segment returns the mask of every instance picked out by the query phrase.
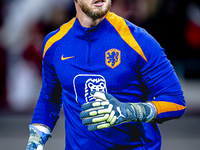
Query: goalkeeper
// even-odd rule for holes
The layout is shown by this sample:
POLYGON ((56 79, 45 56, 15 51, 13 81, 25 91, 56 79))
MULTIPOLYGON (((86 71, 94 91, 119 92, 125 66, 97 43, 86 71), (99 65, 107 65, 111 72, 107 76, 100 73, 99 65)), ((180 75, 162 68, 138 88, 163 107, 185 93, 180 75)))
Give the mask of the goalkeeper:
POLYGON ((46 36, 44 40, 42 51, 43 62, 42 75, 43 80, 40 94, 36 105, 31 123, 29 127, 30 133, 27 150, 43 150, 45 144, 49 139, 59 117, 60 110, 63 107, 65 118, 65 150, 105 150, 109 149, 130 150, 157 150, 161 149, 161 136, 157 124, 182 116, 186 108, 183 92, 179 81, 169 60, 168 60, 164 50, 156 40, 143 29, 135 25, 121 17, 109 11, 111 7, 111 0, 74 0, 77 14, 74 18, 46 36))

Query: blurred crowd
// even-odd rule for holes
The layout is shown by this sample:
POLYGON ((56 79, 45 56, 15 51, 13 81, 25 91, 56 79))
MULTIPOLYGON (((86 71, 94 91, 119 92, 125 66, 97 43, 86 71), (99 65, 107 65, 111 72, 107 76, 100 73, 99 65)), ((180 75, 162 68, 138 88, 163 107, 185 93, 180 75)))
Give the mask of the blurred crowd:
MULTIPOLYGON (((0 110, 8 110, 14 112, 32 112, 39 94, 41 86, 41 60, 41 50, 44 37, 50 32, 56 29, 61 25, 77 15, 74 8, 73 0, 1 0, 0 3, 0 77, 0 110)), ((165 50, 168 57, 171 61, 179 77, 184 79, 191 78, 200 78, 200 1, 198 0, 112 0, 112 6, 111 11, 123 17, 137 25, 146 29, 161 45, 165 50)))

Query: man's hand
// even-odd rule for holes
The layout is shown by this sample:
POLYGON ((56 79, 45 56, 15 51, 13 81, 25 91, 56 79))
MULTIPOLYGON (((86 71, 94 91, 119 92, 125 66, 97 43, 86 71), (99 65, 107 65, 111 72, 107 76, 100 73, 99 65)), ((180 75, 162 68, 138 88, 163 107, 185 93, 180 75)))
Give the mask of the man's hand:
POLYGON ((43 150, 43 147, 46 142, 51 136, 50 134, 47 134, 39 130, 35 127, 32 125, 29 126, 30 132, 30 136, 28 142, 27 149, 25 150, 43 150))
POLYGON ((80 117, 82 120, 83 125, 88 125, 88 130, 91 131, 110 127, 126 122, 130 122, 134 121, 134 122, 138 121, 143 122, 150 122, 156 115, 156 110, 152 103, 123 103, 118 100, 113 96, 110 94, 102 92, 94 92, 94 91, 90 94, 92 94, 95 99, 96 97, 96 101, 91 102, 83 104, 82 107, 82 112, 80 113, 80 117))

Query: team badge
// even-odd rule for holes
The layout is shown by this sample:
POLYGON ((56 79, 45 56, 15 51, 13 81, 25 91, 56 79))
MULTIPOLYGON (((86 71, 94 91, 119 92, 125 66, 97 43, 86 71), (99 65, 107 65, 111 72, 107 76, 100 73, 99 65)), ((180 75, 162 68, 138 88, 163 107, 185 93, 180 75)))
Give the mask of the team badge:
POLYGON ((113 69, 118 66, 121 62, 121 51, 116 49, 111 49, 107 51, 106 50, 105 57, 105 61, 107 62, 105 62, 107 66, 112 68, 113 69))
POLYGON ((75 77, 73 81, 74 89, 74 90, 76 98, 76 102, 81 104, 93 101, 95 100, 91 94, 91 91, 98 91, 107 92, 106 81, 104 77, 100 75, 92 74, 80 74, 76 76, 75 77))

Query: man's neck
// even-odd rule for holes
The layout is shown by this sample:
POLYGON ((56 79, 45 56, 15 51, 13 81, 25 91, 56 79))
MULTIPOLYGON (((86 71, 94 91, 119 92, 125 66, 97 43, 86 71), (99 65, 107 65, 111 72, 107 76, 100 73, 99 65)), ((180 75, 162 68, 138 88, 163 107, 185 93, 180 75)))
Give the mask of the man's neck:
POLYGON ((79 21, 82 26, 87 28, 91 28, 99 24, 106 16, 106 14, 104 17, 96 19, 94 19, 88 16, 82 11, 80 7, 76 7, 77 11, 77 17, 79 21))
POLYGON ((99 24, 105 17, 105 16, 101 18, 97 19, 93 19, 87 16, 85 16, 77 14, 77 17, 79 21, 82 26, 87 28, 91 28, 99 24))

